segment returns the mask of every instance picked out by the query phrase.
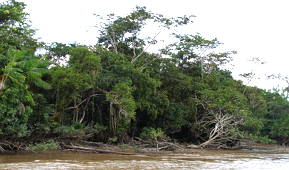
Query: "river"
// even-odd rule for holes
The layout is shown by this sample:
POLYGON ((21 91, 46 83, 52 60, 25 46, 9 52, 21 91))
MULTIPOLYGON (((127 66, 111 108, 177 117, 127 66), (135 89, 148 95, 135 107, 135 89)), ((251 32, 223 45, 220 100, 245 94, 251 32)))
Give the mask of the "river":
POLYGON ((108 169, 146 169, 148 170, 163 169, 177 170, 182 169, 236 169, 240 170, 243 169, 249 170, 250 169, 275 169, 280 170, 285 169, 289 169, 289 151, 284 150, 278 151, 232 151, 210 150, 201 150, 191 153, 171 153, 153 154, 147 155, 143 154, 126 156, 122 155, 106 154, 79 153, 71 152, 59 152, 39 153, 5 154, 0 154, 0 169, 22 170, 33 169, 49 170, 54 169, 65 169, 80 170, 99 169, 103 170, 108 169))

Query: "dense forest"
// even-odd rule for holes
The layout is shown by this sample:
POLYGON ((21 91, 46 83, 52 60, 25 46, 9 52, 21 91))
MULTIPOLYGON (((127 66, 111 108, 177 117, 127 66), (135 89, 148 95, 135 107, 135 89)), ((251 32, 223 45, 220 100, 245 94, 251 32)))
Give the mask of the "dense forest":
POLYGON ((230 71, 222 66, 230 62, 234 53, 230 51, 220 52, 216 49, 221 43, 216 39, 207 39, 198 34, 192 35, 181 32, 172 32, 174 42, 161 49, 158 53, 150 52, 147 47, 160 43, 156 40, 157 32, 155 36, 143 38, 140 33, 148 23, 153 23, 165 30, 192 24, 192 16, 187 16, 168 18, 160 14, 151 12, 144 7, 138 7, 126 16, 106 15, 105 24, 99 27, 98 43, 93 46, 88 46, 74 43, 70 44, 39 42, 35 37, 35 31, 31 27, 28 15, 25 11, 25 3, 10 0, 0 5, 0 140, 10 140, 10 141, 57 138, 73 139, 85 139, 89 141, 99 141, 113 143, 124 143, 136 137, 141 138, 168 138, 176 141, 196 144, 203 147, 216 146, 221 147, 235 144, 241 139, 251 139, 261 142, 277 142, 287 144, 289 140, 289 103, 285 94, 280 91, 269 91, 245 85, 242 81, 233 79, 230 71), (37 54, 38 49, 45 50, 45 54, 37 54))

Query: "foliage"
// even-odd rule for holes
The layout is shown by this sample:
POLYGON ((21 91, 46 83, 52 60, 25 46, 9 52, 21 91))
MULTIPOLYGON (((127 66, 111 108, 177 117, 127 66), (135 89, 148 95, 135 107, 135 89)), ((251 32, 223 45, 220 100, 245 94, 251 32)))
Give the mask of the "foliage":
POLYGON ((0 92, 1 107, 0 106, 2 131, 8 130, 11 133, 5 132, 6 135, 11 136, 25 136, 28 132, 26 123, 27 124, 29 117, 33 112, 33 107, 36 106, 36 102, 33 97, 36 97, 37 93, 33 93, 33 90, 38 89, 48 89, 52 87, 46 82, 42 79, 43 75, 47 73, 46 63, 38 58, 30 54, 25 51, 17 51, 13 50, 7 54, 8 61, 9 61, 5 67, 0 69, 0 72, 2 72, 2 81, 3 87, 0 92))
POLYGON ((59 143, 53 140, 49 140, 46 142, 34 144, 30 144, 32 145, 27 146, 26 150, 33 151, 44 151, 55 150, 59 149, 60 145, 59 147, 59 143))
POLYGON ((152 128, 149 128, 145 127, 140 135, 140 137, 147 140, 151 140, 156 141, 162 138, 165 138, 166 135, 164 133, 160 128, 156 129, 152 128))
POLYGON ((272 139, 267 136, 257 136, 250 134, 246 134, 245 137, 256 142, 265 144, 276 143, 276 141, 272 139))
POLYGON ((289 116, 287 115, 282 116, 280 119, 279 119, 275 121, 274 122, 271 128, 272 128, 271 133, 272 136, 278 136, 289 137, 289 129, 288 125, 289 121, 289 116))
POLYGON ((28 14, 24 11, 25 5, 23 2, 18 2, 14 0, 9 0, 9 1, 1 3, 0 6, 0 43, 0 54, 4 55, 8 52, 10 48, 18 49, 28 49, 32 51, 35 51, 36 47, 38 47, 38 43, 37 42, 33 37, 35 31, 34 30, 30 28, 29 22, 27 18, 28 14))
POLYGON ((85 137, 85 130, 82 128, 77 128, 73 126, 58 126, 60 127, 56 127, 53 131, 53 133, 54 133, 60 136, 60 137, 67 138, 80 138, 80 139, 84 137, 85 137))
POLYGON ((138 7, 126 16, 118 16, 111 14, 104 18, 105 24, 100 26, 98 42, 95 46, 88 46, 77 44, 64 44, 56 42, 45 46, 47 53, 41 56, 35 55, 36 49, 42 45, 33 38, 35 31, 29 26, 28 14, 24 12, 25 4, 14 0, 10 0, 0 5, 0 139, 26 137, 34 135, 42 136, 51 135, 67 138, 88 138, 94 141, 107 141, 112 143, 128 141, 130 137, 139 136, 143 138, 156 141, 166 136, 187 142, 193 142, 197 144, 206 144, 218 143, 219 146, 233 143, 243 137, 256 139, 267 142, 274 139, 279 140, 289 139, 289 131, 287 126, 289 121, 289 103, 286 96, 274 91, 267 91, 254 87, 246 86, 240 81, 234 80, 230 71, 224 69, 224 65, 230 62, 234 51, 219 52, 218 47, 222 44, 216 39, 207 39, 199 34, 194 35, 172 33, 174 42, 168 45, 157 54, 148 51, 148 47, 158 43, 156 38, 159 33, 142 38, 145 28, 150 23, 154 23, 163 30, 172 31, 171 28, 191 24, 192 16, 170 18, 149 11, 144 7, 138 7))

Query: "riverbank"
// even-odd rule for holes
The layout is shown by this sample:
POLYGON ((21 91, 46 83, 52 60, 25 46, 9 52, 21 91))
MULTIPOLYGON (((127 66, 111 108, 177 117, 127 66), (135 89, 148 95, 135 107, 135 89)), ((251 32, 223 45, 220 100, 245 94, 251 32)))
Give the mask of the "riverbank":
POLYGON ((69 139, 55 139, 51 139, 31 140, 24 139, 26 140, 6 140, 0 141, 0 153, 11 153, 36 152, 49 151, 53 150, 62 151, 84 152, 97 153, 105 153, 124 154, 122 155, 129 154, 155 152, 168 151, 185 150, 186 145, 177 143, 169 142, 161 142, 155 143, 151 141, 145 141, 140 139, 138 140, 131 140, 130 142, 121 144, 117 143, 111 143, 95 142, 83 140, 69 139))
POLYGON ((126 155, 145 154, 156 154, 179 153, 197 153, 202 152, 208 150, 229 150, 262 151, 272 151, 289 152, 289 147, 275 144, 262 144, 250 141, 241 141, 240 145, 229 148, 224 149, 212 148, 202 148, 196 145, 185 143, 168 142, 166 141, 156 143, 151 141, 137 140, 133 140, 129 143, 117 144, 112 144, 100 142, 95 142, 83 140, 53 139, 46 139, 48 140, 37 141, 39 142, 23 141, 19 142, 11 141, 0 141, 0 153, 14 153, 45 152, 50 151, 73 152, 91 153, 112 154, 126 155))

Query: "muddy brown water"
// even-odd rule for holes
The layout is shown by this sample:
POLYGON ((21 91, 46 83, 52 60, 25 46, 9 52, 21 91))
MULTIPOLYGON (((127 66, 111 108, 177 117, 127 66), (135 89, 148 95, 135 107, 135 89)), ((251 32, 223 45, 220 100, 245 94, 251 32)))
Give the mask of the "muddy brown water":
POLYGON ((16 154, 0 154, 0 169, 24 170, 31 169, 39 169, 43 170, 60 169, 64 170, 69 169, 81 170, 100 169, 102 170, 109 169, 146 169, 148 170, 163 169, 177 170, 182 169, 239 169, 237 170, 246 169, 246 170, 253 169, 253 170, 260 169, 275 169, 279 170, 284 169, 289 169, 289 150, 269 151, 231 151, 209 150, 201 150, 191 153, 172 153, 152 154, 148 155, 144 154, 134 155, 130 155, 98 154, 86 153, 64 152, 34 153, 16 154))

